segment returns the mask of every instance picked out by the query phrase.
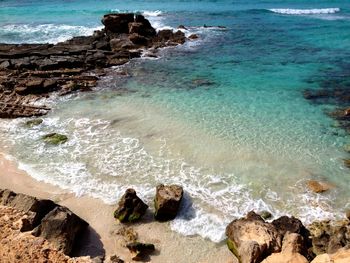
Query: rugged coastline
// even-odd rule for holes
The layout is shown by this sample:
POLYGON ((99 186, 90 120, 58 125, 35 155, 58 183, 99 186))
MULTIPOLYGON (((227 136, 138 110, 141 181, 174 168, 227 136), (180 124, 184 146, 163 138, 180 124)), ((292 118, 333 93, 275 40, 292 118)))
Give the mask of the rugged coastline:
MULTIPOLYGON (((83 91, 93 87, 103 73, 100 69, 125 63, 131 58, 140 56, 140 50, 147 48, 152 52, 159 47, 180 44, 185 40, 183 33, 175 33, 168 31, 156 34, 140 16, 132 16, 109 15, 104 21, 106 31, 96 32, 95 36, 91 37, 74 39, 55 46, 47 45, 33 45, 22 47, 15 45, 9 45, 2 49, 1 66, 8 75, 1 79, 3 104, 1 116, 7 118, 20 117, 39 116, 46 113, 49 109, 41 105, 31 104, 37 99, 48 94, 53 91, 59 91, 62 95, 78 90, 83 91), (115 28, 116 23, 122 27, 114 32, 106 28, 115 28), (41 58, 31 58, 34 53, 41 58), (13 48, 21 50, 13 52, 13 48), (50 50, 46 54, 43 50, 50 50), (81 67, 81 63, 88 66, 81 67), (107 22, 110 16, 112 21, 107 22), (85 45, 89 47, 81 47, 85 45), (41 63, 45 61, 45 65, 41 63)), ((257 225, 268 234, 262 242, 259 236, 255 233, 250 236, 247 244, 243 233, 239 238, 232 236, 235 231, 231 231, 229 226, 227 232, 229 239, 236 244, 229 243, 229 248, 240 258, 241 262, 281 262, 280 258, 286 259, 286 253, 293 260, 284 262, 308 262, 314 258, 315 254, 308 254, 310 248, 319 248, 316 253, 329 258, 335 257, 348 258, 348 251, 340 252, 342 256, 332 256, 322 255, 324 253, 337 253, 338 249, 347 247, 349 242, 348 237, 349 222, 345 220, 338 230, 333 229, 330 224, 324 223, 324 230, 316 229, 320 235, 315 245, 310 246, 308 236, 304 235, 305 229, 297 220, 298 229, 288 229, 293 234, 288 234, 283 230, 282 235, 274 223, 270 224, 261 219, 259 215, 253 213, 238 222, 246 221, 257 225), (272 245, 263 243, 272 236, 272 245), (320 240, 325 244, 317 244, 320 240)), ((345 110, 341 113, 347 118, 349 112, 345 110)), ((316 259, 311 262, 321 262, 316 259)), ((227 252, 223 252, 225 258, 227 252)), ((289 227, 289 222, 285 223, 289 227)), ((173 262, 170 258, 168 262, 173 262)))

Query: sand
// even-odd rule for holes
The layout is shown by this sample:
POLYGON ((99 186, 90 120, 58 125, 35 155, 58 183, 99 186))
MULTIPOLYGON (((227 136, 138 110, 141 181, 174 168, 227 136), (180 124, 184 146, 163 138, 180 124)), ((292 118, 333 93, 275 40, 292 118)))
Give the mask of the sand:
POLYGON ((96 256, 102 253, 106 255, 107 262, 111 255, 117 255, 126 262, 132 262, 132 256, 125 245, 128 241, 136 236, 138 241, 153 243, 156 248, 156 252, 149 257, 148 262, 171 263, 197 263, 201 262, 216 263, 234 263, 238 262, 228 249, 224 243, 217 244, 198 236, 186 237, 174 232, 170 228, 169 223, 163 223, 155 222, 150 210, 144 217, 140 223, 129 225, 122 225, 113 218, 113 212, 116 208, 115 205, 107 205, 100 200, 86 196, 78 197, 71 193, 52 185, 37 181, 21 170, 19 170, 15 162, 6 159, 4 154, 0 154, 0 188, 6 188, 16 192, 22 193, 42 198, 50 199, 70 209, 90 224, 90 231, 80 242, 83 248, 79 251, 75 252, 75 255, 80 256, 89 255, 96 256))

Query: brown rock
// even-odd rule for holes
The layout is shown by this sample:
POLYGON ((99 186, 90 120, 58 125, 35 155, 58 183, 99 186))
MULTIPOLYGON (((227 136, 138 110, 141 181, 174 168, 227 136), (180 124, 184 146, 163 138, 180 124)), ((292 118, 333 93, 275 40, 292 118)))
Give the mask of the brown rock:
POLYGON ((321 193, 327 191, 334 187, 330 184, 325 182, 321 182, 314 180, 309 180, 307 183, 307 187, 312 191, 316 193, 321 193))
POLYGON ((200 37, 196 34, 191 34, 188 38, 192 40, 198 39, 200 37))
POLYGON ((160 221, 164 221, 173 219, 176 217, 183 195, 183 188, 180 186, 176 185, 172 185, 166 186, 162 184, 161 184, 156 187, 155 207, 155 218, 160 221))
POLYGON ((346 159, 348 160, 344 160, 344 163, 347 168, 350 168, 350 159, 346 159))
POLYGON ((71 253, 76 237, 85 229, 88 227, 88 223, 76 215, 67 208, 66 207, 58 206, 51 211, 42 219, 41 223, 38 227, 33 230, 33 235, 37 237, 41 237, 47 240, 58 250, 60 250, 67 255, 71 253))
POLYGON ((108 31, 121 34, 122 33, 128 33, 129 31, 129 26, 128 28, 129 23, 134 22, 134 14, 132 13, 124 13, 122 14, 108 14, 103 16, 102 22, 105 27, 106 31, 108 31))
POLYGON ((309 263, 349 263, 350 261, 350 249, 342 249, 333 254, 323 254, 318 256, 312 261, 309 263))
POLYGON ((237 256, 241 263, 256 263, 260 262, 269 255, 276 252, 280 252, 281 248, 281 236, 273 225, 265 222, 260 216, 254 213, 251 213, 245 218, 232 221, 226 228, 226 234, 228 238, 227 243, 230 250, 237 256))
POLYGON ((125 193, 122 197, 118 204, 118 208, 116 209, 113 216, 121 222, 133 222, 139 220, 145 213, 148 207, 137 195, 135 190, 133 189, 127 189, 125 193))

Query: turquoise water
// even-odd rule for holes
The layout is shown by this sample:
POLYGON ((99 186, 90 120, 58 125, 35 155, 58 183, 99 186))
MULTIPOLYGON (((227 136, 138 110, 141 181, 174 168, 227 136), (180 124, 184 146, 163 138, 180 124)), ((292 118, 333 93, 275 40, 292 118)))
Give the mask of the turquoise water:
POLYGON ((350 158, 343 148, 350 144, 349 136, 325 115, 324 111, 334 109, 333 104, 313 104, 303 98, 304 89, 318 89, 326 80, 334 78, 348 79, 350 51, 350 4, 346 1, 175 1, 167 3, 155 1, 47 1, 0 1, 0 42, 14 43, 29 42, 58 42, 75 35, 90 34, 100 26, 100 16, 111 11, 139 11, 146 15, 157 28, 187 26, 186 34, 197 33, 201 40, 190 42, 180 47, 161 50, 159 59, 137 59, 121 68, 110 69, 93 92, 62 98, 55 98, 45 103, 55 103, 54 110, 45 117, 42 125, 29 130, 23 126, 23 120, 3 121, 0 129, 3 147, 33 177, 58 185, 79 195, 87 194, 100 198, 109 203, 115 203, 127 186, 135 187, 145 199, 151 201, 156 183, 180 183, 188 193, 180 217, 170 225, 174 230, 187 235, 199 234, 214 241, 222 240, 226 223, 252 210, 270 210, 274 215, 291 214, 299 217, 306 223, 316 219, 339 217, 349 206, 349 170, 343 166, 343 158, 350 158), (55 148, 49 147, 40 141, 40 136, 53 131, 65 133, 70 139, 68 143, 55 148), (308 179, 324 180, 334 184, 335 188, 322 195, 310 193, 305 185, 308 179), (227 28, 204 28, 203 24, 215 26, 221 25, 227 28))

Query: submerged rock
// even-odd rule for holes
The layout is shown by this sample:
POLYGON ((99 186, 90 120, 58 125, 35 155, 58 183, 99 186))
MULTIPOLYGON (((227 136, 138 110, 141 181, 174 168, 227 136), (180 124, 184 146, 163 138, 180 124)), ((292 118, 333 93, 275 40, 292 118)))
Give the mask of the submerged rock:
POLYGON ((62 144, 68 141, 68 137, 65 135, 60 134, 56 133, 49 133, 51 134, 44 135, 42 138, 45 142, 49 144, 56 145, 62 144))
POLYGON ((309 189, 310 190, 316 193, 322 193, 329 190, 330 189, 334 187, 330 184, 325 182, 321 182, 314 180, 310 180, 307 182, 307 186, 309 189))
POLYGON ((51 211, 42 219, 41 223, 38 227, 33 230, 33 235, 37 237, 42 237, 49 241, 57 250, 61 250, 68 255, 72 252, 74 242, 76 238, 83 230, 87 228, 88 223, 76 215, 67 208, 66 207, 58 206, 51 211))
POLYGON ((350 168, 350 159, 346 159, 348 160, 344 160, 344 163, 347 168, 350 168))
POLYGON ((170 220, 175 218, 179 209, 181 201, 183 197, 183 187, 176 185, 172 185, 166 186, 161 184, 156 187, 156 196, 154 201, 155 205, 155 218, 160 221, 170 220))
POLYGON ((118 204, 118 208, 115 210, 114 215, 115 218, 124 223, 127 222, 133 222, 139 220, 145 213, 148 207, 137 195, 135 190, 133 189, 127 189, 125 193, 122 197, 118 204))
POLYGON ((265 258, 272 253, 279 252, 281 251, 281 242, 282 236, 272 224, 267 223, 258 215, 251 211, 246 217, 232 221, 226 228, 227 242, 228 247, 235 256, 239 259, 240 263, 256 263, 261 262, 265 258))
POLYGON ((43 119, 38 118, 36 119, 30 120, 25 123, 26 126, 31 128, 32 127, 40 125, 43 121, 43 119))
POLYGON ((136 261, 142 260, 150 254, 154 252, 155 251, 155 247, 154 245, 149 243, 134 242, 126 245, 126 246, 129 250, 131 252, 136 254, 132 259, 136 261))

